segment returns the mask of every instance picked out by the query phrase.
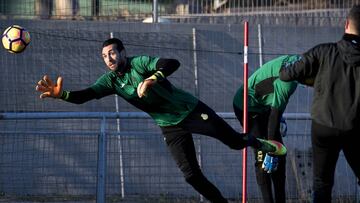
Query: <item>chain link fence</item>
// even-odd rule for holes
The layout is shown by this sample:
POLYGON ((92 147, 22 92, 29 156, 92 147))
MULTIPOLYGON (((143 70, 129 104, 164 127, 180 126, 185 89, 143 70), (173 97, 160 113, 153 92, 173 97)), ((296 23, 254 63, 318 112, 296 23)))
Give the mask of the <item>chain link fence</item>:
MULTIPOLYGON (((344 17, 344 12, 350 8, 355 4, 359 4, 360 0, 153 0, 70 0, 0 0, 0 17, 5 18, 46 19, 55 19, 59 20, 63 19, 80 20, 101 20, 134 21, 139 22, 151 17, 155 14, 164 22, 185 22, 195 17, 205 16, 209 17, 220 16, 231 16, 258 15, 275 16, 294 15, 302 17, 344 17)), ((211 23, 215 21, 207 21, 211 23)))

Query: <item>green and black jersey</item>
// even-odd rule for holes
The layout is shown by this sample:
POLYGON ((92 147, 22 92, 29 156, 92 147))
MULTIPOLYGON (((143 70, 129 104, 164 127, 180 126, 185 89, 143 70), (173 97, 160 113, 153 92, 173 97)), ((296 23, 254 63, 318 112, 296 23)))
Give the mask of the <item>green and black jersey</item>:
MULTIPOLYGON (((252 113, 269 114, 267 130, 267 139, 277 139, 276 135, 279 128, 280 118, 286 107, 290 97, 296 89, 297 85, 297 82, 284 82, 279 79, 279 72, 281 67, 290 65, 301 59, 300 56, 294 55, 295 56, 285 55, 272 60, 263 65, 250 76, 248 80, 248 112, 252 113)), ((238 90, 233 101, 234 106, 238 109, 243 109, 243 85, 238 90)))
MULTIPOLYGON (((248 111, 251 112, 262 113, 268 111, 272 108, 277 109, 282 113, 285 109, 287 104, 290 97, 296 89, 297 85, 297 82, 284 82, 279 79, 279 71, 282 66, 286 66, 295 62, 299 60, 299 56, 295 55, 291 56, 285 55, 272 60, 265 64, 251 75, 248 80, 248 111)), ((233 102, 236 107, 243 110, 243 85, 238 90, 234 98, 233 102)))
POLYGON ((156 57, 144 56, 128 57, 127 63, 129 67, 125 73, 121 75, 115 72, 108 72, 101 76, 90 88, 94 90, 97 99, 113 94, 117 94, 136 107, 149 114, 156 122, 160 126, 168 126, 175 125, 182 121, 195 107, 198 103, 198 99, 186 92, 173 86, 167 79, 158 81, 147 93, 146 97, 139 98, 137 94, 137 88, 140 82, 154 74, 157 70, 156 65, 159 59, 156 57))

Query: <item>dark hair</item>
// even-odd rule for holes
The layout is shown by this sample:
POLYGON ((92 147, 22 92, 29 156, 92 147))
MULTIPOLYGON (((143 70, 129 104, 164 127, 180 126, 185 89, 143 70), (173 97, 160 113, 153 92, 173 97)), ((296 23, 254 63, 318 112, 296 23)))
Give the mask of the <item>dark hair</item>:
POLYGON ((354 27, 356 32, 360 34, 360 5, 354 5, 349 12, 348 16, 347 14, 347 19, 351 22, 354 27))
POLYGON ((116 44, 117 45, 116 48, 119 52, 123 50, 124 49, 125 49, 121 40, 116 38, 109 38, 111 39, 106 39, 108 40, 104 41, 102 47, 105 47, 112 44, 116 44))

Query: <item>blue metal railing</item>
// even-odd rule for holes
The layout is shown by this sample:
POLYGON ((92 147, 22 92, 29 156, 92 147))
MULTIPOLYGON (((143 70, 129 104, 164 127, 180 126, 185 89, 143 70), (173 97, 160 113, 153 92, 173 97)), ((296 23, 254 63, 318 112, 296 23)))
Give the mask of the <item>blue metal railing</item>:
MULTIPOLYGON (((106 200, 106 190, 105 192, 106 184, 106 146, 107 140, 106 123, 106 119, 150 119, 151 117, 144 112, 20 112, 12 112, 8 113, 0 113, 0 120, 20 120, 61 119, 101 119, 100 132, 98 135, 98 149, 97 178, 96 195, 97 203, 104 203, 106 200)), ((292 120, 310 120, 310 113, 287 113, 283 115, 285 119, 292 120)), ((218 115, 225 119, 236 119, 235 113, 229 112, 218 112, 218 115)))
MULTIPOLYGON (((0 113, 0 120, 16 120, 39 119, 71 119, 78 118, 97 119, 101 119, 105 118, 110 119, 139 119, 150 118, 150 116, 144 112, 30 112, 22 113, 12 112, 10 113, 0 113)), ((311 120, 310 113, 284 113, 284 118, 290 120, 311 120)), ((235 113, 229 112, 217 112, 218 115, 225 119, 236 119, 235 113)))

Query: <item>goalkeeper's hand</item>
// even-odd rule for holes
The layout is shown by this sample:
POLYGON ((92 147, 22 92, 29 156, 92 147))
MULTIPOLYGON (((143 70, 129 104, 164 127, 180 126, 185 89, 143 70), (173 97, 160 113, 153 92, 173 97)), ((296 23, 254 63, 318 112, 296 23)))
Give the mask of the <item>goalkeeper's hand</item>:
POLYGON ((36 89, 37 91, 41 92, 40 97, 41 98, 51 97, 54 98, 60 98, 62 94, 62 81, 63 81, 62 77, 58 77, 55 85, 49 77, 50 76, 45 75, 37 84, 36 89))
POLYGON ((277 170, 278 164, 279 162, 279 158, 276 156, 270 155, 267 153, 264 159, 262 166, 263 170, 268 173, 271 173, 277 170))
POLYGON ((156 79, 152 79, 151 77, 146 79, 138 85, 137 90, 138 97, 141 98, 145 96, 146 96, 147 91, 156 83, 156 79))

